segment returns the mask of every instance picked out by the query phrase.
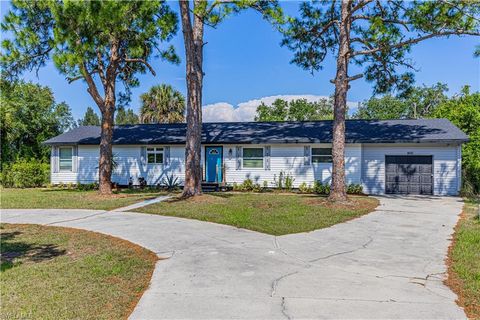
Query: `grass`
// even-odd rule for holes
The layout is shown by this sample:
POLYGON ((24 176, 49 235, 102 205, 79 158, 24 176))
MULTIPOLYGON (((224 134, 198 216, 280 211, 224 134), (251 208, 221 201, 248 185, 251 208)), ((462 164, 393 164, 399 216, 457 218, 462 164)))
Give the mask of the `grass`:
POLYGON ((480 223, 478 215, 480 200, 467 200, 459 222, 456 227, 453 241, 449 251, 448 261, 449 269, 449 276, 446 283, 458 294, 458 302, 465 310, 469 318, 474 319, 480 319, 480 223))
POLYGON ((365 214, 375 209, 379 203, 376 199, 362 196, 352 196, 350 205, 335 205, 327 201, 325 197, 313 195, 267 193, 212 193, 185 200, 177 198, 134 210, 140 212, 195 219, 229 225, 275 235, 280 235, 310 231, 331 226, 365 214))
POLYGON ((148 286, 157 258, 154 253, 124 240, 97 233, 75 229, 34 225, 2 224, 0 228, 1 238, 1 263, 0 282, 1 286, 0 319, 126 319, 133 309, 143 292, 148 286))
POLYGON ((132 204, 142 200, 152 198, 163 194, 155 190, 129 190, 127 189, 119 191, 110 196, 103 196, 98 194, 98 191, 82 191, 73 189, 69 190, 65 189, 54 189, 40 188, 24 189, 0 188, 1 198, 1 208, 6 209, 14 208, 18 209, 39 208, 43 209, 47 208, 70 209, 89 209, 110 210, 132 204))

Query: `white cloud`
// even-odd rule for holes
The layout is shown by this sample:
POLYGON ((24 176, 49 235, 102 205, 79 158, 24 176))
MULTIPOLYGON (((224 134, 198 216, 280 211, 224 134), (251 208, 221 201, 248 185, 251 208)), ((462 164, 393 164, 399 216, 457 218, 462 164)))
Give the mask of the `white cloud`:
MULTIPOLYGON (((239 103, 236 107, 226 102, 222 102, 206 105, 203 108, 203 122, 239 122, 254 121, 257 107, 263 102, 268 105, 272 103, 277 99, 282 99, 288 101, 298 99, 305 99, 310 102, 317 101, 328 98, 327 96, 307 95, 278 95, 274 96, 270 96, 239 103)), ((357 109, 357 102, 348 102, 349 109, 349 113, 352 113, 352 109, 357 109)))

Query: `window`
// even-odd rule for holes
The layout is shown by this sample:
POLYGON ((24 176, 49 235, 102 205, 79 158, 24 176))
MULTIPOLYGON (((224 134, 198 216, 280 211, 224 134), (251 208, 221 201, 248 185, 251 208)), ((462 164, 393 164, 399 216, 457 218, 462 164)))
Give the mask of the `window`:
POLYGON ((163 164, 163 155, 164 149, 160 147, 148 147, 147 150, 147 163, 150 164, 163 164))
POLYGON ((332 163, 332 149, 330 148, 312 148, 312 163, 332 163))
POLYGON ((263 148, 243 148, 243 167, 246 168, 263 168, 263 148))
POLYGON ((72 164, 73 148, 71 147, 60 147, 59 150, 59 170, 62 171, 72 171, 72 164))

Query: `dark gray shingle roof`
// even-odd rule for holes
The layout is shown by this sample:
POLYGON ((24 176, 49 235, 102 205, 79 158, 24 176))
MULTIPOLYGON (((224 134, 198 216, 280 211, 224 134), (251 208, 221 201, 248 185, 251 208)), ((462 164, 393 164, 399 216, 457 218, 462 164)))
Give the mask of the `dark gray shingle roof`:
MULTIPOLYGON (((239 122, 203 123, 202 143, 244 144, 265 143, 327 143, 332 141, 332 121, 291 122, 239 122)), ((421 119, 417 120, 346 120, 346 143, 387 143, 410 142, 463 142, 468 140, 467 136, 447 119, 421 119)), ((115 126, 113 137, 113 143, 117 145, 138 144, 185 144, 186 124, 140 124, 136 125, 115 126)), ((98 145, 100 141, 100 127, 92 126, 82 126, 48 140, 44 144, 67 144, 98 145)))

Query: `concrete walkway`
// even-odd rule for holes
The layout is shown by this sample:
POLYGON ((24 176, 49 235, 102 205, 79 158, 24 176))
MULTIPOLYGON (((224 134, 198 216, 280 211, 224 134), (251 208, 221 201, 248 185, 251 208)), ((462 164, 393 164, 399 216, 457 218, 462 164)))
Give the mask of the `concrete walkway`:
POLYGON ((128 206, 118 208, 111 211, 118 212, 123 212, 132 210, 140 208, 156 203, 167 200, 168 199, 172 197, 170 196, 160 196, 152 199, 148 199, 128 206))
POLYGON ((143 214, 80 210, 2 210, 1 222, 20 223, 35 223, 66 226, 101 232, 126 239, 145 247, 168 259, 158 261, 150 286, 131 315, 131 319, 212 319, 217 318, 282 319, 314 318, 413 319, 465 319, 464 311, 455 304, 456 296, 442 283, 446 269, 444 262, 451 234, 462 208, 461 198, 408 198, 382 197, 377 211, 357 219, 325 229, 310 232, 277 237, 221 225, 192 220, 143 214))

